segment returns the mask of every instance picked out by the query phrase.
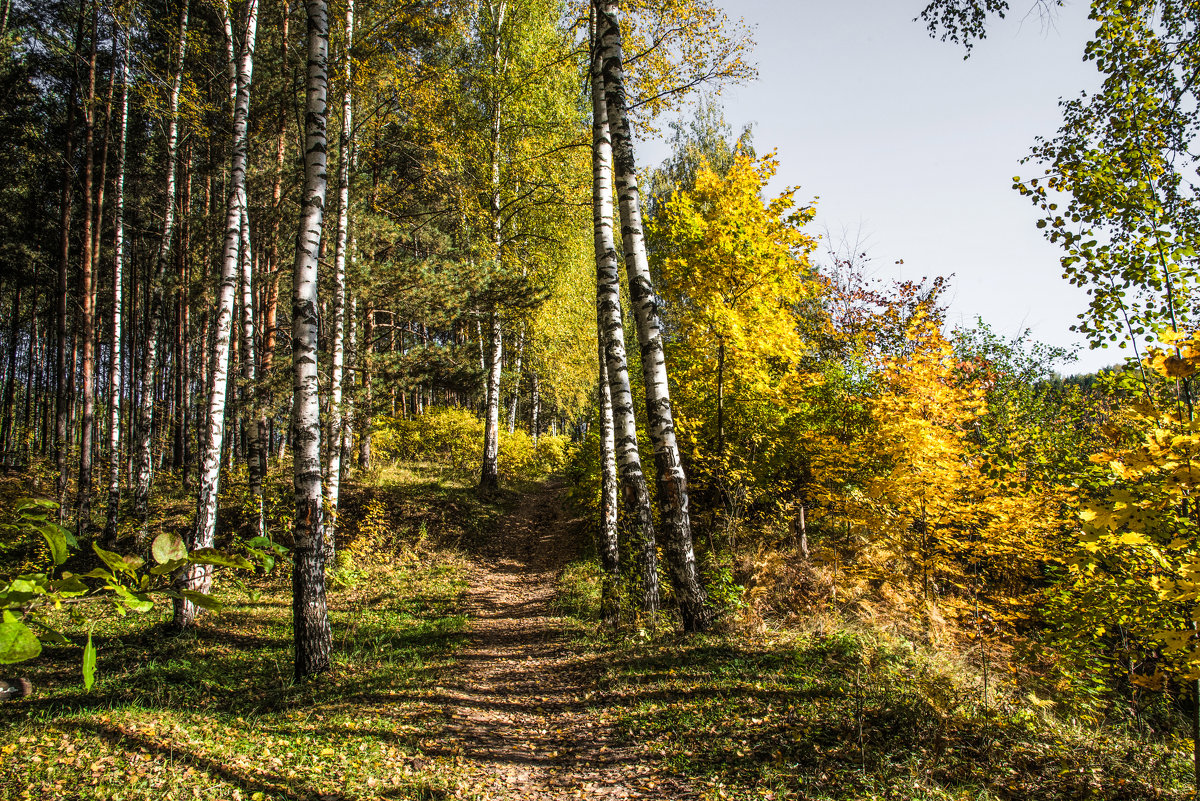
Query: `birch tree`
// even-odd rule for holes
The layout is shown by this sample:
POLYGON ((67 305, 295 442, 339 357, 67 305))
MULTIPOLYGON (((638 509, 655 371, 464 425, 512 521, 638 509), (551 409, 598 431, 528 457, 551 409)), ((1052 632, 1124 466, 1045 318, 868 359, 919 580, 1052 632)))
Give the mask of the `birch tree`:
POLYGON ((676 442, 668 384, 657 298, 651 281, 643 232, 634 147, 626 99, 621 34, 616 0, 594 0, 603 87, 613 153, 614 172, 622 224, 622 240, 631 300, 634 307, 647 401, 647 429, 654 446, 657 474, 658 498, 664 548, 685 631, 704 631, 710 623, 710 614, 706 606, 706 594, 698 576, 691 534, 686 478, 676 442))
MULTIPOLYGON (((603 360, 601 371, 609 383, 608 392, 614 435, 614 454, 619 475, 621 499, 625 509, 624 541, 633 544, 639 552, 642 589, 641 604, 642 610, 652 614, 658 610, 659 596, 655 534, 648 489, 641 462, 627 360, 620 291, 618 255, 615 239, 612 187, 612 152, 603 80, 598 59, 593 59, 591 68, 593 111, 593 213, 597 295, 597 325, 603 360)), ((605 569, 611 576, 613 568, 606 564, 605 569)))
POLYGON ((330 518, 325 529, 325 546, 327 558, 332 558, 335 548, 335 542, 342 456, 343 396, 347 250, 349 245, 351 160, 354 143, 353 131, 352 60, 354 17, 354 0, 347 0, 343 49, 342 125, 339 140, 338 188, 338 213, 334 262, 334 288, 332 310, 331 360, 327 442, 328 446, 326 474, 328 506, 330 518))
POLYGON ((317 276, 327 184, 328 4, 325 0, 307 0, 307 69, 305 119, 305 185, 293 271, 292 335, 293 339, 293 392, 292 431, 295 501, 293 567, 293 630, 295 649, 295 678, 300 679, 328 669, 331 646, 331 632, 325 597, 320 441, 321 437, 317 373, 318 290, 317 276))
MULTIPOLYGON (((503 96, 501 83, 507 64, 502 52, 501 38, 507 7, 507 0, 499 0, 493 5, 488 3, 491 19, 491 46, 492 72, 490 107, 491 115, 491 194, 490 203, 493 257, 498 267, 502 261, 503 221, 501 214, 501 120, 503 96)), ((499 482, 498 470, 500 389, 503 349, 503 332, 499 311, 493 306, 489 316, 490 346, 488 352, 486 382, 484 449, 479 487, 482 493, 494 492, 499 482)))
MULTIPOLYGON (((247 0, 243 48, 237 66, 237 81, 228 198, 226 206, 226 225, 211 358, 211 373, 206 415, 206 428, 198 484, 197 515, 188 550, 212 547, 214 543, 222 450, 224 442, 224 416, 227 393, 235 293, 239 278, 243 216, 246 205, 246 175, 248 156, 248 122, 254 51, 257 29, 258 0, 247 0)), ((207 592, 211 587, 212 567, 207 565, 188 565, 177 580, 182 589, 195 592, 207 592)), ((198 612, 197 606, 186 597, 176 602, 175 622, 178 627, 186 628, 193 624, 198 612)))
POLYGON ((113 295, 110 315, 109 442, 109 466, 106 522, 103 540, 111 546, 117 539, 120 498, 121 457, 122 331, 124 252, 124 192, 128 115, 128 91, 130 70, 129 35, 126 31, 121 55, 120 94, 118 104, 116 171, 114 185, 113 280, 113 295))

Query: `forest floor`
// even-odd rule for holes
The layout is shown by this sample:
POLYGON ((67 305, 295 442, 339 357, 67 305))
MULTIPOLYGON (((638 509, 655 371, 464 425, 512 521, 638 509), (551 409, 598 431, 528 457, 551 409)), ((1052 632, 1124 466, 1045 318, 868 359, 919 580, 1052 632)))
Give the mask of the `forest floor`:
POLYGON ((555 481, 481 502, 469 486, 411 477, 349 492, 344 517, 369 533, 329 577, 334 667, 318 680, 291 682, 290 594, 285 571, 218 592, 228 606, 187 635, 166 635, 159 612, 108 620, 97 627, 98 681, 89 694, 80 686, 79 647, 47 647, 40 658, 19 667, 37 688, 33 698, 0 705, 0 799, 194 799, 344 801, 355 799, 783 799, 1188 799, 1186 737, 1146 739, 1108 728, 1065 723, 1021 705, 981 707, 972 677, 964 669, 881 633, 851 626, 812 631, 729 632, 703 636, 601 632, 594 617, 595 572, 585 559, 587 530, 566 511, 564 484, 555 481))

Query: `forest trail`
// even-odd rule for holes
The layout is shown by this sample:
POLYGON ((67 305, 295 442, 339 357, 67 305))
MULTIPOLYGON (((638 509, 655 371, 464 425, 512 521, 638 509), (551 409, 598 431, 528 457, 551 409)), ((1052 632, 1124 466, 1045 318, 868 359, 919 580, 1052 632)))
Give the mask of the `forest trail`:
POLYGON ((467 643, 457 655, 459 671, 441 687, 448 719, 444 741, 447 750, 462 758, 465 782, 485 799, 637 798, 650 799, 694 799, 695 793, 677 777, 668 774, 649 751, 625 745, 595 711, 597 680, 603 668, 601 656, 573 646, 551 607, 559 572, 581 550, 563 507, 564 485, 551 483, 543 491, 526 496, 519 507, 503 519, 472 561, 465 604, 470 618, 467 643))

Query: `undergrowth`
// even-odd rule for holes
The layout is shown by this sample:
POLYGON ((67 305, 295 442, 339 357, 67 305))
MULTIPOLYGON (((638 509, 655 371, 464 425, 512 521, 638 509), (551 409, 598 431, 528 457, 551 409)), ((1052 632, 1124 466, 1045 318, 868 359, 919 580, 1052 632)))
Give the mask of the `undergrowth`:
MULTIPOLYGON (((459 602, 465 587, 462 558, 451 545, 473 537, 500 513, 453 486, 396 483, 367 485, 349 484, 337 566, 330 571, 329 604, 334 635, 331 671, 301 684, 292 681, 291 603, 287 564, 242 586, 219 577, 216 596, 227 604, 222 614, 204 617, 193 632, 172 635, 164 626, 169 610, 99 621, 95 627, 98 656, 97 682, 89 694, 82 689, 78 647, 46 647, 38 659, 8 669, 33 681, 34 697, 0 706, 0 801, 51 798, 120 799, 433 798, 447 797, 458 787, 456 762, 433 739, 444 717, 435 686, 452 664, 467 621, 459 602)), ((64 618, 64 628, 78 637, 82 632, 64 618)))

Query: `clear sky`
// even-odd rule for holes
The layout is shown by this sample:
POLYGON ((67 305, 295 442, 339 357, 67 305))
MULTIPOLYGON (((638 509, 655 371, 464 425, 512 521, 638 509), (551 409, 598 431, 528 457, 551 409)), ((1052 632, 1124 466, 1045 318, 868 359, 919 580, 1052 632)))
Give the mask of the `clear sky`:
MULTIPOLYGON (((1053 136, 1059 125, 1058 100, 1099 85, 1095 67, 1082 61, 1083 47, 1092 31, 1086 2, 1067 2, 1050 25, 1024 12, 1033 0, 1013 0, 1009 19, 992 21, 988 36, 964 62, 962 48, 930 38, 923 23, 913 21, 925 0, 724 0, 730 18, 741 17, 754 31, 759 78, 750 85, 725 89, 720 99, 735 131, 752 122, 757 151, 779 150, 779 185, 800 185, 799 198, 819 198, 814 232, 828 232, 833 243, 860 241, 878 278, 953 275, 949 324, 970 324, 978 315, 1006 337, 1029 327, 1037 340, 1066 347, 1082 341, 1069 328, 1086 305, 1087 295, 1061 278, 1060 251, 1042 238, 1035 208, 1011 188, 1012 177, 1040 174, 1042 167, 1020 163, 1038 135, 1053 136)), ((1119 361, 1125 351, 1088 351, 1084 345, 1076 365, 1058 367, 1063 372, 1082 372, 1119 361)), ((646 162, 658 161, 665 154, 662 144, 646 143, 646 162)))

